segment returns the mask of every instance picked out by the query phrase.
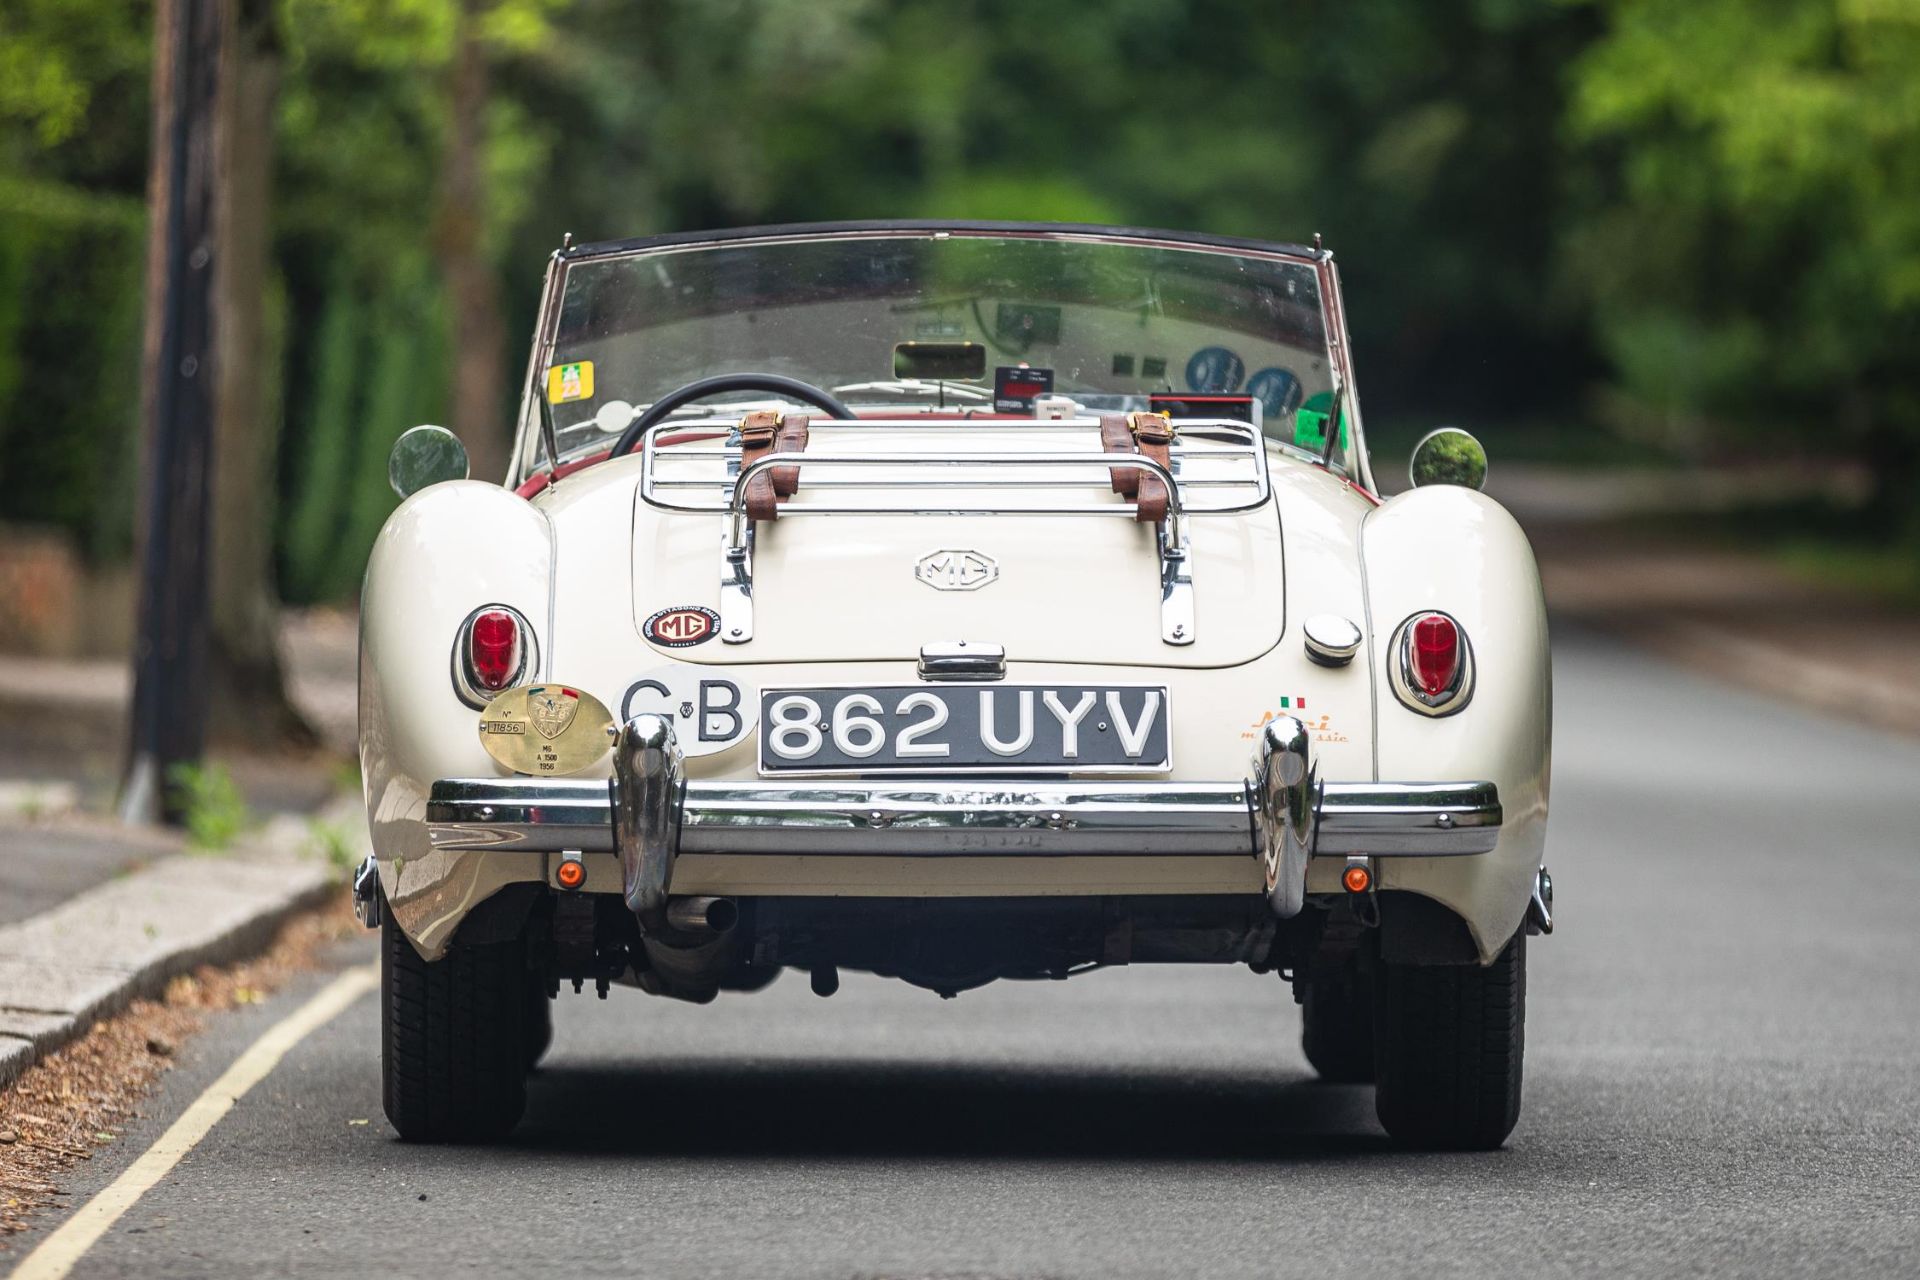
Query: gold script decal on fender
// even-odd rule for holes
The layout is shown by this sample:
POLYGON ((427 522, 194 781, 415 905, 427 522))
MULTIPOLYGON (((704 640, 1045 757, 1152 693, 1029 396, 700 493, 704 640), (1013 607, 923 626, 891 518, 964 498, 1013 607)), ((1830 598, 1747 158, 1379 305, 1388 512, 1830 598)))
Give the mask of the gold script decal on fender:
POLYGON ((598 762, 611 747, 615 730, 610 711, 597 698, 575 687, 559 684, 540 684, 511 689, 496 697, 481 715, 478 728, 482 745, 495 760, 517 773, 538 776, 554 776, 578 772, 598 762))

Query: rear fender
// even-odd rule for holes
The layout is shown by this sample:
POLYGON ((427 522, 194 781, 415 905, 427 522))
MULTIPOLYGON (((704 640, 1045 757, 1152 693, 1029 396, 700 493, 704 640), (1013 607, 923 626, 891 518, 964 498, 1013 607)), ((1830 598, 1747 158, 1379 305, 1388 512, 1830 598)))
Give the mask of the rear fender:
POLYGON ((1505 819, 1495 851, 1475 858, 1382 858, 1378 878, 1381 888, 1421 892, 1464 917, 1484 962, 1490 961, 1521 924, 1544 849, 1549 787, 1551 731, 1550 656, 1542 590, 1531 546, 1506 510, 1476 491, 1452 486, 1430 486, 1398 495, 1368 514, 1362 525, 1361 550, 1374 662, 1376 778, 1403 781, 1493 780, 1498 786, 1505 819), (1397 700, 1389 676, 1393 635, 1405 619, 1426 609, 1444 611, 1459 623, 1472 647, 1476 683, 1470 702, 1457 713, 1438 718, 1416 713, 1397 700))
POLYGON ((436 777, 494 777, 505 772, 480 747, 476 712, 454 692, 453 667, 457 630, 470 613, 486 604, 505 604, 521 612, 533 629, 537 650, 529 678, 540 678, 551 647, 550 596, 554 543, 548 519, 525 500, 497 486, 471 480, 432 485, 402 503, 383 527, 370 556, 362 593, 359 683, 359 739, 363 785, 383 889, 396 920, 429 960, 438 956, 462 914, 497 889, 498 861, 432 851, 424 823, 429 786, 436 777))

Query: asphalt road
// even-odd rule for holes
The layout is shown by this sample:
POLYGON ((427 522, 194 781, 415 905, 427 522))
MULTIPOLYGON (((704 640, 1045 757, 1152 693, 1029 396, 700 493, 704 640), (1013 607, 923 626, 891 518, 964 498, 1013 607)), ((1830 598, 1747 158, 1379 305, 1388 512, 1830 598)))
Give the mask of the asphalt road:
MULTIPOLYGON (((1550 855, 1560 896, 1558 934, 1534 941, 1525 1114, 1504 1152, 1473 1156, 1396 1154, 1374 1123, 1368 1089, 1314 1084, 1297 1049, 1298 1017, 1280 980, 1236 970, 1130 968, 1047 985, 1000 984, 953 1000, 855 975, 827 1002, 791 975, 766 992, 696 1009, 627 992, 565 999, 550 1063, 534 1080, 529 1118, 509 1146, 436 1150, 399 1145, 379 1114, 376 1002, 369 997, 302 1043, 81 1260, 75 1275, 911 1276, 1920 1274, 1920 921, 1920 744, 1823 719, 1674 670, 1594 637, 1563 632, 1555 670, 1559 736, 1550 855)), ((83 1169, 72 1204, 106 1183, 246 1045, 327 978, 316 974, 264 1006, 229 1016, 186 1049, 146 1120, 83 1169)), ((336 957, 341 966, 372 959, 362 939, 336 957)))

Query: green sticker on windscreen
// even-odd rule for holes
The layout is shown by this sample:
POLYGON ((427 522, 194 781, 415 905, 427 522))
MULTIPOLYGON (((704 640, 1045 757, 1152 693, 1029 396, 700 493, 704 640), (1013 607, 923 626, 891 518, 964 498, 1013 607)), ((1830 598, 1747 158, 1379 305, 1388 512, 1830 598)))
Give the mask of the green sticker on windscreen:
MULTIPOLYGON (((1315 452, 1323 451, 1326 443, 1326 426, 1330 404, 1324 394, 1314 398, 1321 402, 1321 407, 1316 409, 1303 406, 1295 411, 1293 442, 1297 447, 1315 452)), ((1347 446, 1348 430, 1343 420, 1340 427, 1340 444, 1343 449, 1347 446)))

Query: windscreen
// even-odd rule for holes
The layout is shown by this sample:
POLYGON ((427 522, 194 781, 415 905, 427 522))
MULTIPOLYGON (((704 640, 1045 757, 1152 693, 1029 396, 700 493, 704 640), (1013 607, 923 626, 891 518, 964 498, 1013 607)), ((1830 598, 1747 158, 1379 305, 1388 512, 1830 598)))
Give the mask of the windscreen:
MULTIPOLYGON (((1318 279, 1312 264, 1281 255, 1090 236, 905 232, 728 242, 569 262, 564 269, 556 342, 543 379, 563 457, 606 445, 637 410, 684 384, 713 375, 750 372, 785 375, 827 390, 858 411, 1024 413, 1040 393, 1069 397, 1091 410, 1159 407, 1171 397, 1209 396, 1222 417, 1252 416, 1272 438, 1318 451, 1332 383, 1318 279), (962 352, 964 343, 985 347, 985 359, 949 360, 945 367, 975 376, 901 376, 903 372, 942 373, 941 351, 962 352)), ((717 397, 711 405, 778 398, 752 391, 717 397)))

